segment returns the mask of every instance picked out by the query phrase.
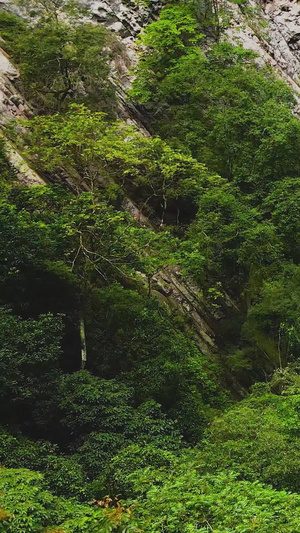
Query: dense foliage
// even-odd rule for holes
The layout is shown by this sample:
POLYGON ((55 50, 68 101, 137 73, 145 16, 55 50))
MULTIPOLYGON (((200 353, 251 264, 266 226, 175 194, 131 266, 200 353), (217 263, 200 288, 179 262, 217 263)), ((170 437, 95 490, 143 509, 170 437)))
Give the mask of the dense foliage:
POLYGON ((222 27, 230 13, 220 14, 218 2, 170 1, 142 35, 140 56, 129 98, 139 106, 154 134, 149 137, 116 117, 116 67, 123 52, 117 37, 102 26, 81 21, 83 14, 75 3, 58 0, 22 0, 25 19, 1 11, 0 26, 4 49, 21 70, 17 85, 32 105, 36 116, 3 128, 3 132, 49 185, 28 187, 20 184, 7 156, 5 140, 0 143, 0 416, 0 531, 9 533, 160 532, 296 533, 300 528, 299 438, 300 373, 298 360, 300 344, 299 233, 300 122, 293 110, 293 92, 268 68, 258 67, 254 53, 228 44, 221 36, 222 27), (215 337, 215 351, 202 353, 195 325, 195 304, 200 306, 200 317, 215 337))
POLYGON ((121 49, 114 37, 108 33, 104 27, 74 21, 70 24, 48 13, 47 17, 41 17, 38 24, 33 26, 18 19, 2 11, 0 19, 0 30, 5 39, 4 46, 18 66, 21 76, 21 89, 39 112, 48 112, 65 109, 70 101, 86 102, 93 107, 105 109, 113 114, 115 105, 115 87, 111 77, 111 67, 110 63, 114 57, 121 54, 121 49))

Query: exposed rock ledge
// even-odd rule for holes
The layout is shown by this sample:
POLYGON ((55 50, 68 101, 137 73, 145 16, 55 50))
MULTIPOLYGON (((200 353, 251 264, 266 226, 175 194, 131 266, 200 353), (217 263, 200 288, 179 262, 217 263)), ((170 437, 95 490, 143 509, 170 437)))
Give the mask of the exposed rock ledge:
MULTIPOLYGON (((13 82, 18 76, 18 72, 9 60, 8 56, 4 51, 0 49, 0 125, 4 124, 8 121, 15 118, 27 117, 32 114, 30 107, 25 101, 23 97, 16 89, 13 82)), ((20 182, 25 183, 28 185, 39 185, 44 183, 44 180, 32 169, 30 167, 24 159, 9 142, 5 140, 5 148, 10 162, 15 169, 20 182)), ((1 134, 0 133, 0 138, 3 138, 1 134)))
POLYGON ((259 54, 258 62, 262 65, 265 64, 274 67, 293 89, 299 102, 300 102, 300 83, 299 79, 300 69, 300 4, 295 0, 274 0, 263 3, 258 1, 249 0, 247 9, 243 8, 226 0, 226 7, 231 13, 229 26, 225 32, 226 37, 232 42, 241 44, 245 49, 253 50, 259 54))
POLYGON ((86 0, 81 0, 81 3, 87 5, 94 19, 102 23, 111 30, 119 33, 122 38, 135 38, 147 24, 156 18, 162 6, 162 0, 151 0, 148 5, 144 2, 137 0, 104 0, 100 1, 86 0))
POLYGON ((0 48, 0 124, 4 124, 8 120, 15 118, 24 116, 30 112, 30 108, 20 93, 16 89, 13 82, 18 78, 18 72, 17 70, 10 61, 6 53, 0 48))

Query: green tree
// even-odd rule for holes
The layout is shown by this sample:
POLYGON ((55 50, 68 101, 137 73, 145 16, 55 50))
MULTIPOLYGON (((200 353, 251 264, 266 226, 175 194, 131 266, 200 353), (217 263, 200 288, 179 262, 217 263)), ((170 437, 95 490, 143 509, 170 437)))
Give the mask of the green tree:
POLYGON ((299 448, 300 444, 299 435, 299 368, 287 368, 287 371, 278 370, 269 384, 257 383, 254 387, 252 395, 238 404, 220 417, 215 419, 206 433, 205 444, 199 462, 204 470, 213 473, 226 470, 236 472, 240 478, 254 481, 258 479, 271 485, 278 490, 283 489, 299 493, 300 489, 298 476, 299 462, 299 448))
POLYGON ((262 211, 266 217, 270 217, 278 232, 282 241, 285 253, 287 257, 298 263, 299 259, 299 246, 300 242, 299 229, 299 178, 288 178, 278 181, 272 188, 269 194, 265 199, 261 207, 262 211))
POLYGON ((32 146, 29 150, 40 170, 61 172, 62 168, 71 174, 79 187, 87 187, 95 191, 99 188, 108 187, 108 193, 112 186, 118 184, 138 205, 141 211, 141 222, 145 223, 144 212, 162 227, 165 223, 177 224, 189 222, 196 210, 196 199, 212 177, 204 166, 185 153, 173 149, 157 137, 148 139, 135 129, 120 122, 109 123, 106 116, 101 113, 92 112, 85 107, 72 104, 65 116, 39 117, 25 123, 28 134, 26 141, 32 146))
POLYGON ((57 386, 60 373, 59 364, 59 358, 61 353, 60 344, 62 333, 62 323, 60 317, 54 317, 50 315, 41 316, 38 320, 22 320, 2 309, 0 317, 1 323, 1 347, 0 356, 1 378, 0 382, 2 413, 2 417, 8 421, 10 418, 20 420, 24 417, 30 421, 32 416, 36 420, 43 416, 43 407, 45 402, 49 401, 52 395, 57 393, 57 386), (47 375, 47 381, 41 378, 47 375))
POLYGON ((76 455, 65 455, 60 452, 58 445, 46 441, 38 440, 32 440, 26 437, 16 430, 11 434, 4 428, 0 428, 0 435, 1 450, 0 455, 0 463, 8 468, 26 468, 36 471, 43 472, 45 479, 45 485, 55 494, 59 496, 70 497, 76 498, 81 500, 87 496, 87 478, 84 474, 83 469, 76 455))
MULTIPOLYGON (((4 42, 4 46, 10 52, 20 71, 20 87, 24 92, 26 96, 40 112, 52 112, 65 109, 70 101, 84 102, 93 107, 104 109, 110 113, 114 113, 115 99, 115 87, 111 80, 110 63, 113 57, 121 53, 116 40, 104 27, 87 23, 66 23, 59 20, 40 20, 38 24, 33 26, 19 23, 16 19, 15 25, 18 30, 4 42)), ((0 28, 6 37, 7 27, 12 18, 0 21, 0 28)))
POLYGON ((298 357, 299 343, 300 339, 299 324, 298 286, 299 266, 291 263, 283 263, 281 272, 272 278, 264 282, 261 297, 257 303, 250 309, 247 320, 244 327, 244 331, 247 338, 259 338, 262 333, 272 339, 277 348, 278 353, 276 362, 279 367, 284 364, 289 360, 293 360, 298 357))
POLYGON ((189 3, 181 4, 177 4, 165 7, 162 11, 159 20, 149 25, 142 35, 141 43, 147 47, 141 51, 141 57, 137 72, 138 76, 137 80, 134 82, 132 95, 140 97, 142 102, 150 101, 157 90, 157 86, 165 76, 165 72, 174 65, 175 61, 182 57, 186 57, 187 49, 195 47, 200 43, 203 36, 199 31, 199 25, 194 15, 193 8, 189 3))
MULTIPOLYGON (((229 181, 235 181, 245 193, 251 192, 257 196, 259 192, 268 190, 269 183, 286 175, 297 176, 299 172, 299 156, 297 149, 299 138, 299 123, 292 113, 293 97, 289 88, 268 69, 260 70, 254 62, 255 54, 240 47, 233 47, 227 41, 201 50, 201 42, 190 39, 181 41, 175 31, 176 38, 181 42, 179 50, 175 47, 174 55, 170 54, 164 31, 165 25, 172 25, 177 12, 185 8, 178 4, 163 9, 159 21, 148 26, 142 39, 146 49, 142 51, 131 93, 132 98, 144 104, 151 114, 154 131, 174 145, 189 149, 194 157, 208 166, 209 170, 217 172, 229 181)), ((190 13, 191 18, 196 26, 196 14, 190 13)))
POLYGON ((88 303, 87 314, 87 337, 90 348, 90 366, 96 374, 111 378, 121 375, 123 380, 134 389, 136 400, 140 403, 153 399, 162 405, 169 415, 177 421, 186 438, 195 441, 199 439, 210 416, 227 400, 218 381, 214 378, 218 374, 217 366, 207 359, 184 333, 177 329, 176 323, 154 299, 143 300, 144 298, 115 284, 94 294, 88 303))
POLYGON ((80 533, 95 532, 108 533, 112 532, 117 533, 133 532, 137 531, 132 520, 130 509, 125 509, 122 505, 109 509, 102 509, 88 505, 80 505, 71 500, 54 497, 47 489, 42 475, 25 469, 0 469, 0 503, 1 507, 0 522, 0 530, 6 533, 35 533, 39 532, 50 533, 61 532, 80 533))
POLYGON ((262 533, 283 531, 293 533, 299 528, 299 496, 282 491, 278 492, 273 489, 258 482, 240 481, 234 473, 227 472, 202 475, 199 473, 198 456, 193 452, 179 459, 167 472, 149 467, 137 471, 128 477, 134 485, 137 496, 135 500, 129 500, 137 502, 136 511, 138 525, 149 533, 166 532, 170 533, 180 531, 184 533, 199 531, 203 533, 211 530, 232 533, 249 533, 256 530, 262 533))

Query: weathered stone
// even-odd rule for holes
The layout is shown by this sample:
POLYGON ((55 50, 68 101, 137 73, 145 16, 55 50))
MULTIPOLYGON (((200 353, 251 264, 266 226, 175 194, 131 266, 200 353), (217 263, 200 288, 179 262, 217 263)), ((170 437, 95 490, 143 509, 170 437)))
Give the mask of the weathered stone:
POLYGON ((94 19, 102 23, 113 31, 117 31, 123 39, 130 36, 135 37, 140 33, 143 28, 157 16, 163 4, 163 0, 153 0, 147 5, 137 0, 117 0, 105 1, 107 0, 97 1, 90 0, 82 2, 88 7, 94 19))
POLYGON ((269 65, 275 68, 279 73, 291 86, 300 99, 300 85, 299 81, 300 67, 300 4, 295 0, 275 0, 266 2, 262 6, 259 1, 249 0, 248 5, 253 9, 253 13, 257 12, 253 17, 244 13, 241 7, 226 0, 226 8, 231 13, 229 26, 225 33, 225 37, 234 43, 239 43, 245 48, 257 52, 259 56, 257 61, 261 65, 269 65))
POLYGON ((2 124, 13 118, 25 116, 30 116, 31 112, 30 106, 26 104, 24 98, 18 91, 13 83, 18 77, 18 72, 17 70, 10 61, 8 56, 4 51, 0 49, 0 124, 2 124))

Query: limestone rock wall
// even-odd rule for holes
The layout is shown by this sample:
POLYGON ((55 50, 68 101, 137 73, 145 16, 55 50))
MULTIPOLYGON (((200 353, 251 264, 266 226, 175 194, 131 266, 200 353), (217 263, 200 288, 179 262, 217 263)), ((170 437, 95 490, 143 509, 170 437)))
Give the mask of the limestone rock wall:
POLYGON ((257 0, 249 0, 246 8, 226 0, 224 5, 230 14, 228 27, 225 31, 225 37, 233 43, 240 43, 244 48, 256 51, 259 55, 258 63, 272 66, 278 71, 282 78, 289 83, 300 100, 300 3, 296 0, 268 0, 264 2, 257 0))
POLYGON ((86 3, 92 15, 93 19, 104 24, 106 26, 113 31, 118 32, 123 39, 129 38, 134 39, 148 23, 155 19, 159 12, 162 6, 162 0, 152 0, 148 1, 138 0, 104 0, 100 1, 88 0, 86 3))
MULTIPOLYGON (((0 126, 13 119, 20 118, 25 118, 32 115, 30 107, 21 94, 16 90, 14 83, 18 76, 18 72, 9 59, 6 53, 0 48, 0 126)), ((26 183, 28 185, 37 185, 44 184, 44 180, 31 168, 20 154, 16 150, 11 143, 5 140, 5 148, 10 162, 15 169, 20 182, 26 183)), ((0 138, 5 138, 0 132, 0 138)))
POLYGON ((299 86, 300 62, 300 4, 295 0, 275 0, 265 5, 265 11, 269 26, 269 32, 270 40, 269 44, 276 62, 285 73, 299 86))
POLYGON ((30 107, 25 101, 23 97, 17 90, 13 82, 18 78, 18 72, 17 70, 10 61, 8 56, 0 47, 0 124, 4 124, 7 120, 28 115, 30 112, 30 107))

